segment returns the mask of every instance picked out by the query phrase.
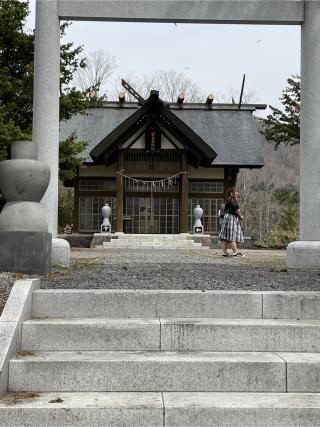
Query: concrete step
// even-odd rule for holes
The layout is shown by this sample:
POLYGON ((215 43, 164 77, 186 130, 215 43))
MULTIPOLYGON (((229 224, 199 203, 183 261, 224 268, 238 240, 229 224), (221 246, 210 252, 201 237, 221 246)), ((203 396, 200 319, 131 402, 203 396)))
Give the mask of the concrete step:
POLYGON ((112 239, 112 242, 162 242, 166 243, 173 242, 188 242, 192 241, 192 240, 184 238, 172 237, 173 236, 166 237, 148 236, 144 237, 138 236, 127 236, 125 237, 116 239, 112 239))
MULTIPOLYGON (((170 240, 174 239, 185 240, 194 238, 194 235, 189 233, 181 234, 157 234, 159 233, 153 234, 133 234, 129 233, 131 234, 122 234, 112 235, 113 240, 128 240, 132 239, 137 240, 157 239, 166 240, 170 240)), ((205 237, 209 239, 210 235, 203 235, 200 237, 205 237)))
POLYGON ((230 291, 150 290, 129 290, 107 289, 96 290, 56 289, 47 290, 38 290, 33 293, 33 317, 126 317, 137 318, 141 317, 148 318, 168 317, 181 318, 244 318, 253 319, 257 318, 294 319, 311 319, 320 320, 320 292, 264 292, 230 291))
POLYGON ((254 392, 286 392, 286 361, 275 353, 233 353, 195 352, 191 353, 159 352, 48 352, 22 353, 10 361, 9 374, 9 390, 17 392, 22 391, 70 391, 74 392, 97 391, 215 391, 254 392))
POLYGON ((264 302, 264 317, 267 318, 308 319, 320 319, 320 292, 281 292, 268 292, 264 293, 263 304, 264 302))
POLYGON ((161 349, 167 351, 202 351, 259 352, 320 352, 320 321, 316 320, 308 320, 300 321, 296 320, 274 319, 160 319, 161 327, 161 349))
POLYGON ((320 394, 302 393, 186 393, 179 392, 166 393, 97 393, 93 392, 83 393, 9 393, 0 400, 0 427, 34 426, 69 427, 82 426, 113 427, 117 426, 130 427, 134 426, 171 427, 200 427, 314 427, 319 425, 320 413, 320 394))
POLYGON ((161 245, 157 244, 149 245, 124 244, 120 244, 122 245, 103 246, 103 248, 108 249, 114 249, 143 250, 147 249, 168 250, 182 250, 186 251, 193 250, 200 250, 203 248, 200 246, 190 246, 192 245, 184 246, 171 244, 169 245, 161 245))
POLYGON ((74 426, 93 427, 126 427, 140 426, 151 427, 163 427, 163 405, 161 393, 60 393, 10 393, 0 400, 0 427, 19 427, 23 426, 42 427, 46 426, 55 427, 74 426))
POLYGON ((146 242, 141 241, 133 242, 135 241, 129 242, 123 241, 117 242, 119 241, 114 241, 110 242, 103 242, 103 247, 108 248, 131 249, 149 248, 168 249, 202 249, 202 243, 195 243, 191 241, 173 242, 175 241, 160 242, 156 241, 146 242))
POLYGON ((22 325, 22 349, 36 351, 63 351, 74 350, 87 351, 112 350, 155 351, 196 351, 253 352, 261 351, 272 352, 320 352, 320 322, 316 320, 296 321, 298 320, 250 319, 134 319, 100 318, 63 319, 37 319, 25 321, 22 325))
POLYGON ((125 234, 117 236, 119 238, 114 238, 109 242, 103 242, 103 248, 135 249, 141 248, 156 248, 177 249, 182 248, 191 249, 201 249, 203 243, 195 243, 191 235, 157 235, 159 234, 140 235, 125 234))
POLYGON ((131 251, 140 250, 147 250, 145 249, 152 250, 163 250, 168 251, 166 250, 173 251, 183 251, 202 250, 198 248, 185 248, 174 246, 167 247, 151 246, 145 246, 127 245, 123 245, 125 246, 113 247, 115 246, 110 247, 106 246, 107 247, 102 247, 103 249, 122 250, 133 250, 131 251))
POLYGON ((210 239, 210 236, 197 236, 191 235, 185 236, 173 235, 175 236, 169 235, 161 235, 163 236, 155 235, 125 235, 120 237, 116 238, 111 237, 111 241, 124 241, 128 242, 145 241, 152 241, 167 242, 171 241, 180 242, 192 242, 196 240, 197 239, 210 239))
POLYGON ((159 319, 115 319, 93 318, 83 318, 81 319, 38 319, 25 321, 22 325, 22 350, 68 351, 75 350, 88 351, 92 350, 96 351, 105 350, 111 351, 116 350, 160 351, 160 324, 159 319))
POLYGON ((206 427, 309 427, 319 426, 320 414, 320 394, 288 393, 225 393, 163 393, 165 412, 165 426, 206 427))
POLYGON ((291 392, 320 392, 320 353, 279 353, 279 356, 285 360, 287 365, 287 390, 291 392))
MULTIPOLYGON (((88 289, 84 290, 74 289, 48 289, 46 290, 38 290, 33 293, 33 317, 65 318, 98 317, 123 318, 157 318, 161 317, 198 318, 261 318, 263 313, 262 304, 262 292, 228 291, 217 291, 155 290, 88 289)), ((271 298, 268 303, 272 304, 271 298)))

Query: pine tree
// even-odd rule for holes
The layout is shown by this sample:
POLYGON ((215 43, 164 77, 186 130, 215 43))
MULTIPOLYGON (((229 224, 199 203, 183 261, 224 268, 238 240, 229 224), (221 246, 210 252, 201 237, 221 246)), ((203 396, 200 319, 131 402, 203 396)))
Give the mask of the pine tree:
POLYGON ((62 182, 67 182, 72 180, 76 174, 77 170, 82 164, 82 160, 78 155, 84 150, 87 145, 85 141, 78 141, 75 131, 65 140, 60 142, 59 151, 59 177, 62 182))
POLYGON ((292 76, 287 80, 288 86, 283 91, 282 96, 280 99, 284 107, 284 111, 271 106, 272 114, 267 116, 265 123, 265 129, 264 134, 268 142, 275 144, 275 149, 277 149, 280 144, 284 144, 286 146, 300 143, 300 92, 301 88, 299 76, 292 76))

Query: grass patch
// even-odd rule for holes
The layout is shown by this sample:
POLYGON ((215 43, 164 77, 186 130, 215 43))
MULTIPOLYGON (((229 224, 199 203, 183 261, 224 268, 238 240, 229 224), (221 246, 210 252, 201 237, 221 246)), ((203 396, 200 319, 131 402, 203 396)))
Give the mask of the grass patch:
POLYGON ((50 273, 41 280, 44 282, 48 282, 58 280, 67 276, 71 275, 76 272, 89 268, 98 266, 104 264, 102 258, 95 258, 91 257, 86 258, 80 258, 72 259, 70 263, 70 267, 64 267, 56 266, 52 267, 52 272, 50 273))
POLYGON ((83 257, 85 258, 80 258, 71 260, 71 262, 70 269, 74 268, 78 269, 79 268, 85 268, 89 266, 103 265, 103 259, 99 258, 90 257, 87 258, 83 257))
POLYGON ((240 251, 244 253, 246 257, 240 258, 221 258, 221 250, 216 250, 208 252, 196 253, 201 255, 204 257, 220 259, 224 261, 227 265, 231 265, 236 264, 254 268, 260 268, 267 269, 273 272, 287 272, 286 257, 286 251, 282 250, 258 250, 240 249, 240 251))

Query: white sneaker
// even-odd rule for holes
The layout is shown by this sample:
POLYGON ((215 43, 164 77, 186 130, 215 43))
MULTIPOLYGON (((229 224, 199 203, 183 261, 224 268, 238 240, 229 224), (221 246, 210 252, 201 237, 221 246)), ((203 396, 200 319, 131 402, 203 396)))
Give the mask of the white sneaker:
POLYGON ((236 252, 238 253, 231 255, 234 257, 245 257, 245 254, 244 254, 240 252, 236 252))

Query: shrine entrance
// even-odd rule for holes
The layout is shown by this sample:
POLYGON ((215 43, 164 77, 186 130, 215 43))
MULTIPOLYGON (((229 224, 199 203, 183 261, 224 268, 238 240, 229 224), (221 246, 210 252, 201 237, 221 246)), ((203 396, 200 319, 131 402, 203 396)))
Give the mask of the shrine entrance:
POLYGON ((143 197, 139 196, 130 196, 125 198, 124 215, 124 232, 134 234, 175 234, 179 233, 179 198, 175 197, 165 197, 161 196, 147 197, 143 197))

